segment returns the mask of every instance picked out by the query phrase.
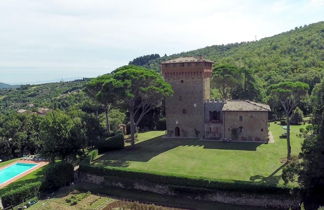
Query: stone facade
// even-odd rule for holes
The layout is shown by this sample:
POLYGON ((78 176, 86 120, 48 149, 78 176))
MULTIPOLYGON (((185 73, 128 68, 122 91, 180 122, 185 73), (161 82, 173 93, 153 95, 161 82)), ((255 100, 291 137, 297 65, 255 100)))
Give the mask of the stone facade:
POLYGON ((166 98, 165 102, 166 112, 166 116, 167 136, 179 138, 193 138, 223 140, 248 141, 268 141, 268 112, 270 109, 268 105, 257 103, 250 101, 220 101, 210 100, 210 82, 212 74, 212 62, 206 59, 190 57, 184 57, 171 60, 161 63, 161 70, 165 80, 171 84, 174 91, 174 95, 166 98))
POLYGON ((191 60, 184 62, 166 62, 162 64, 162 70, 165 80, 171 84, 174 91, 174 95, 167 98, 165 102, 166 112, 166 121, 168 134, 169 136, 190 138, 196 137, 203 138, 204 128, 204 101, 210 97, 210 81, 212 70, 212 64, 210 61, 202 60, 191 60))

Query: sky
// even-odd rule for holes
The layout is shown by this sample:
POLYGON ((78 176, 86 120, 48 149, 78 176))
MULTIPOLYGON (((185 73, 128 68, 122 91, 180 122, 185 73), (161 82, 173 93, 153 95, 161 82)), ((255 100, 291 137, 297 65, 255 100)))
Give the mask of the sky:
POLYGON ((297 26, 318 22, 324 20, 324 0, 196 0, 91 0, 0 0, 0 82, 11 84, 32 84, 56 81, 64 81, 86 77, 95 77, 109 72, 123 65, 127 65, 130 60, 143 55, 155 53, 162 55, 167 55, 196 49, 212 45, 256 40, 293 29, 297 26))

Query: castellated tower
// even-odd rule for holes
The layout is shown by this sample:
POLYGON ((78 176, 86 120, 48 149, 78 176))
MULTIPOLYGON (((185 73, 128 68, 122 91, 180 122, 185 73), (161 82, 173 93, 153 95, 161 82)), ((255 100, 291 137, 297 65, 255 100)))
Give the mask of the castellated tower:
POLYGON ((189 57, 181 57, 161 63, 161 70, 165 80, 172 85, 174 92, 173 96, 167 97, 165 101, 166 113, 167 136, 179 138, 203 138, 204 134, 204 101, 210 98, 210 81, 212 74, 212 62, 201 58, 189 57))

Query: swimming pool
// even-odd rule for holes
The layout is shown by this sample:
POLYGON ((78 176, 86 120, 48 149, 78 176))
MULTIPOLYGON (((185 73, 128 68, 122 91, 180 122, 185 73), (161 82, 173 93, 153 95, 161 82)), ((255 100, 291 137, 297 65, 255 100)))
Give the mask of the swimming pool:
POLYGON ((19 175, 31 169, 37 165, 38 164, 20 163, 16 163, 14 164, 2 169, 0 169, 0 184, 2 184, 19 175))

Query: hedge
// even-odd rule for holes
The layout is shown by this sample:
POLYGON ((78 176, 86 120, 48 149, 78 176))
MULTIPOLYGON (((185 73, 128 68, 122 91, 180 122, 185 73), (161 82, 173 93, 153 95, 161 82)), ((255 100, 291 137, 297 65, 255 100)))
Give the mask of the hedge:
POLYGON ((104 141, 100 141, 97 146, 99 153, 103 153, 111 150, 122 149, 124 148, 124 138, 123 134, 119 133, 112 137, 109 137, 105 140, 104 141))
POLYGON ((79 172, 84 172, 92 174, 99 175, 107 177, 114 178, 114 177, 129 180, 133 182, 142 181, 165 185, 182 186, 198 188, 202 188, 216 190, 234 191, 239 192, 278 194, 278 193, 289 194, 293 190, 299 190, 296 188, 291 188, 283 186, 272 186, 253 183, 247 181, 225 180, 209 179, 201 177, 180 176, 161 173, 150 173, 139 170, 130 169, 124 168, 102 167, 86 165, 80 165, 79 172))
POLYGON ((73 165, 68 163, 62 162, 57 162, 59 163, 54 163, 50 164, 46 170, 44 180, 41 186, 41 191, 44 192, 52 192, 60 188, 61 187, 69 185, 74 179, 74 170, 73 165))
POLYGON ((38 196, 39 191, 41 184, 41 182, 36 182, 28 184, 27 184, 21 187, 10 190, 1 195, 2 203, 5 208, 12 206, 15 206, 33 197, 38 196))

